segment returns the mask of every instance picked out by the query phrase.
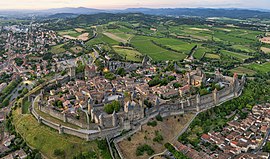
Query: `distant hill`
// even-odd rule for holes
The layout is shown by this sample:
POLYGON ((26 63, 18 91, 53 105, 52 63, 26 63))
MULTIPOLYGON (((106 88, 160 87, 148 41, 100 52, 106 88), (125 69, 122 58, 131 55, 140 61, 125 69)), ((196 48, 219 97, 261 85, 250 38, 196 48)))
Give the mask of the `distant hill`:
POLYGON ((143 8, 132 8, 124 10, 124 12, 132 13, 137 12, 141 13, 154 15, 179 16, 188 16, 207 17, 219 17, 238 18, 270 18, 270 12, 266 11, 253 10, 243 9, 220 9, 200 8, 176 8, 172 9, 168 8, 155 9, 143 8))
POLYGON ((67 13, 56 13, 58 14, 54 14, 47 17, 49 19, 57 19, 62 18, 60 19, 71 18, 75 18, 79 16, 79 14, 67 13))
POLYGON ((252 10, 246 9, 233 9, 235 8, 227 9, 222 9, 200 8, 161 8, 157 9, 145 8, 131 8, 123 10, 102 10, 90 8, 78 7, 80 8, 60 8, 44 10, 37 11, 33 10, 12 10, 6 11, 8 10, 2 11, 0 9, 0 15, 27 16, 31 16, 33 15, 49 17, 52 16, 52 18, 56 17, 61 18, 67 18, 69 13, 71 17, 75 16, 76 15, 86 14, 88 15, 102 13, 140 13, 152 15, 173 16, 188 16, 205 17, 203 18, 210 17, 223 17, 243 19, 250 18, 270 18, 270 11, 268 10, 262 10, 256 9, 252 10), (61 15, 60 13, 67 13, 61 15))
POLYGON ((103 12, 107 12, 104 10, 95 9, 91 8, 80 7, 76 8, 61 8, 51 9, 39 11, 42 13, 54 14, 61 13, 65 13, 80 14, 95 14, 103 12))

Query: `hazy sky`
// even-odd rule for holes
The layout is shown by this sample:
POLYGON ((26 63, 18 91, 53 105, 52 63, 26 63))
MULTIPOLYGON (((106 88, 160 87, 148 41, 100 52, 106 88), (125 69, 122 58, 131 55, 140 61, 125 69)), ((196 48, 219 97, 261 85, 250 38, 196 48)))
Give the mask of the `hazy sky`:
POLYGON ((0 0, 0 9, 45 9, 50 8, 73 7, 87 7, 105 9, 115 9, 135 7, 147 7, 156 8, 169 7, 173 8, 180 7, 211 7, 218 8, 216 7, 225 8, 233 7, 236 8, 259 8, 270 9, 270 0, 0 0))

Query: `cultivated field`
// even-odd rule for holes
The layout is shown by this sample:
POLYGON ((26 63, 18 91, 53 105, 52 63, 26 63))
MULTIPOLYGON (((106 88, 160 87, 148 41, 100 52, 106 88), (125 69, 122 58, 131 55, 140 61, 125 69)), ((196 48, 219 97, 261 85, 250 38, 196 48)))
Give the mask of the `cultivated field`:
POLYGON ((224 50, 221 51, 221 52, 223 55, 232 57, 242 62, 243 61, 247 60, 248 59, 253 57, 245 54, 242 54, 230 51, 224 50))
POLYGON ((269 54, 270 52, 270 48, 265 47, 261 47, 261 49, 264 53, 269 54))
POLYGON ((141 62, 142 60, 142 55, 141 53, 137 51, 132 48, 122 47, 118 46, 114 46, 113 48, 115 52, 121 56, 128 61, 141 62))
POLYGON ((151 41, 154 38, 143 36, 134 36, 136 37, 132 38, 131 43, 140 53, 148 55, 154 60, 157 61, 174 60, 180 60, 184 59, 187 55, 185 55, 185 54, 172 51, 162 48, 156 45, 151 41))
POLYGON ((230 72, 240 74, 238 75, 243 75, 244 74, 252 76, 256 74, 256 71, 243 67, 238 67, 236 68, 235 68, 231 70, 230 71, 230 72))
POLYGON ((269 73, 270 71, 270 62, 265 62, 267 63, 260 64, 254 63, 247 66, 246 67, 255 71, 257 71, 263 73, 269 73))

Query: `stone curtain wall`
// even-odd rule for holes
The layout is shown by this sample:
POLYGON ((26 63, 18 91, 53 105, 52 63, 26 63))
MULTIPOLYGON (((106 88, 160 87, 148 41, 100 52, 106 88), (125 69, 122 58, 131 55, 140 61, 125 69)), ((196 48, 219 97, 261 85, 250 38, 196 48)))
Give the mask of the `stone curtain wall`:
MULTIPOLYGON (((145 118, 137 121, 133 121, 132 126, 132 130, 127 133, 126 135, 118 137, 115 141, 116 143, 124 139, 140 130, 142 125, 146 124, 149 120, 155 117, 160 114, 163 117, 174 115, 182 114, 187 111, 195 110, 199 111, 210 108, 229 100, 240 95, 244 87, 244 81, 240 82, 238 87, 232 89, 232 87, 227 87, 215 93, 216 92, 200 97, 194 96, 186 100, 182 100, 175 104, 166 104, 151 108, 145 111, 145 118)), ((85 129, 79 130, 60 125, 53 122, 45 119, 38 115, 36 111, 33 108, 33 101, 31 106, 30 111, 33 115, 38 121, 40 123, 42 123, 54 129, 59 131, 60 134, 63 133, 76 136, 86 140, 91 140, 99 138, 104 138, 107 136, 113 137, 118 134, 119 135, 124 129, 124 123, 122 122, 116 126, 110 129, 90 130, 85 129)), ((53 116, 58 119, 63 120, 64 117, 62 113, 57 112, 49 110, 43 107, 40 110, 53 116)), ((112 119, 112 116, 106 116, 106 120, 112 119)))
POLYGON ((83 123, 79 120, 75 119, 71 117, 65 116, 66 115, 62 113, 45 106, 40 106, 38 107, 40 111, 50 115, 51 116, 64 122, 65 122, 78 126, 82 128, 86 128, 88 127, 86 123, 83 123))

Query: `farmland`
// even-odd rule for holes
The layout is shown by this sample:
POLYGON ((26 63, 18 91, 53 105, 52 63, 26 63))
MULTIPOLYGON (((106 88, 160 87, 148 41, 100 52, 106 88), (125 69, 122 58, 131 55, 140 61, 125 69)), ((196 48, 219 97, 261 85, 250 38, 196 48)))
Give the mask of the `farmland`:
MULTIPOLYGON (((191 54, 194 58, 189 59, 199 62, 210 63, 215 63, 215 67, 231 70, 240 66, 236 71, 242 72, 246 70, 248 75, 255 75, 252 69, 245 67, 250 63, 257 61, 265 62, 263 56, 268 56, 270 52, 270 45, 260 42, 260 39, 265 36, 263 32, 253 28, 243 27, 235 24, 233 25, 222 24, 218 25, 209 25, 205 23, 194 24, 182 23, 178 21, 161 19, 161 21, 157 23, 155 16, 148 19, 141 15, 135 15, 133 18, 125 17, 120 20, 112 21, 109 20, 103 23, 95 24, 93 25, 84 23, 83 27, 77 24, 73 29, 66 29, 59 32, 60 35, 73 36, 77 38, 79 34, 88 33, 91 38, 90 31, 91 30, 96 33, 94 37, 85 42, 85 47, 81 46, 84 50, 94 48, 102 53, 115 60, 141 62, 143 56, 147 55, 152 61, 165 61, 172 60, 181 63, 191 54)), ((56 46, 53 50, 53 52, 62 52, 63 50, 61 46, 56 46)), ((71 52, 85 52, 73 47, 67 51, 71 52)), ((239 21, 231 20, 236 23, 239 21)))
POLYGON ((135 50, 131 48, 124 48, 116 46, 113 47, 113 48, 117 54, 118 54, 128 61, 141 62, 142 58, 142 54, 135 50))
POLYGON ((252 76, 256 74, 256 71, 243 67, 239 67, 235 68, 231 70, 230 71, 230 72, 239 74, 240 75, 246 74, 252 76))
POLYGON ((270 62, 265 62, 267 63, 259 64, 256 63, 250 64, 247 66, 246 67, 252 70, 257 71, 263 73, 269 73, 270 71, 270 62))
POLYGON ((225 50, 222 50, 221 53, 222 54, 226 56, 229 56, 236 59, 240 61, 244 61, 250 58, 252 58, 252 56, 247 55, 238 53, 225 50))
POLYGON ((151 41, 154 38, 142 36, 135 36, 131 41, 131 43, 137 50, 143 54, 149 55, 152 59, 157 61, 166 60, 181 60, 185 58, 186 56, 185 54, 172 51, 167 50, 156 45, 151 41))

